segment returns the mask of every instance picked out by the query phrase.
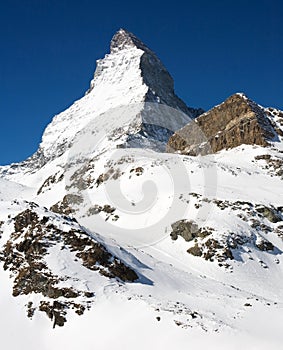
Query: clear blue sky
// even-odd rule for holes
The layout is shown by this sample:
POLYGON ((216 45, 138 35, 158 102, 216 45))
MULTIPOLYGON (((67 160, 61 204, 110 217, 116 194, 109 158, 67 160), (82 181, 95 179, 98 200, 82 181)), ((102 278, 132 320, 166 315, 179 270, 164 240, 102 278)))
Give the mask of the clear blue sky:
POLYGON ((188 105, 208 109, 221 102, 234 92, 242 91, 259 103, 268 106, 273 106, 283 109, 283 2, 279 0, 267 0, 207 1, 203 0, 185 1, 144 1, 42 0, 9 0, 0 2, 0 41, 1 45, 0 68, 0 114, 1 118, 0 139, 0 164, 6 164, 24 159, 36 151, 44 129, 54 114, 58 113, 84 94, 95 69, 95 60, 104 56, 109 49, 109 42, 114 33, 121 27, 133 32, 157 53, 175 80, 175 91, 188 105))

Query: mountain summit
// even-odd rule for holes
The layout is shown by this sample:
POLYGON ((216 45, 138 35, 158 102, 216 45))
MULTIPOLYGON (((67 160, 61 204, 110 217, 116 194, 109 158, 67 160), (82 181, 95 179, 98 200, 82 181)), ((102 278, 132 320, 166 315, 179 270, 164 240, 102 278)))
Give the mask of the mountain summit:
POLYGON ((111 41, 110 46, 110 52, 112 53, 129 48, 130 47, 135 47, 144 51, 144 52, 148 52, 152 54, 152 51, 139 39, 132 33, 126 30, 121 28, 120 30, 116 32, 111 41))
POLYGON ((106 121, 108 119, 112 134, 117 132, 123 126, 123 135, 128 135, 123 142, 126 146, 140 146, 144 143, 148 147, 156 148, 156 142, 159 143, 159 149, 165 149, 166 143, 173 132, 179 129, 188 123, 190 119, 195 117, 203 112, 203 110, 190 108, 180 99, 175 95, 173 79, 156 55, 131 33, 121 28, 112 38, 110 46, 110 53, 105 55, 103 59, 98 60, 94 76, 90 83, 90 87, 85 96, 75 102, 66 110, 55 116, 44 132, 39 149, 28 162, 21 163, 20 166, 26 166, 30 169, 32 163, 34 169, 40 167, 49 161, 63 155, 71 147, 74 138, 88 123, 96 123, 98 128, 106 128, 106 121), (164 105, 176 111, 173 116, 172 110, 167 112, 167 117, 160 118, 160 112, 157 105, 164 105), (146 108, 145 103, 155 103, 155 112, 148 113, 150 107, 146 108), (120 113, 121 108, 126 108, 127 112, 120 113), (117 108, 116 116, 112 115, 117 108), (112 117, 116 123, 110 122, 112 117), (109 111, 112 116, 107 115, 109 111))

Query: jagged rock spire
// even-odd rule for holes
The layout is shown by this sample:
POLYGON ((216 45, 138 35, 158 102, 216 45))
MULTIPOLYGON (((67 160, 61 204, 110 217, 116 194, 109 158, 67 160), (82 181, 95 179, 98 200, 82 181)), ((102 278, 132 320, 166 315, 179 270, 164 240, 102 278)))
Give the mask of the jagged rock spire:
POLYGON ((144 51, 147 52, 153 53, 145 44, 132 33, 124 29, 120 29, 120 30, 116 32, 111 41, 110 45, 110 49, 111 53, 126 49, 130 47, 135 47, 144 51))

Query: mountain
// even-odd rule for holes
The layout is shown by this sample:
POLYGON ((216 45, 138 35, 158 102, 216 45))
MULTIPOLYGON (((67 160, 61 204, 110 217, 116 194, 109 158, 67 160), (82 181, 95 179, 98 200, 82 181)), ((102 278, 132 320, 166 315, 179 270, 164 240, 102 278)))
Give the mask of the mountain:
POLYGON ((96 123, 95 128, 107 129, 109 134, 114 133, 117 138, 124 136, 123 144, 130 140, 137 139, 137 143, 143 142, 144 136, 154 143, 160 141, 165 146, 169 136, 196 116, 202 113, 203 109, 195 109, 187 107, 184 102, 175 95, 173 79, 155 54, 130 32, 120 29, 113 37, 110 44, 111 52, 102 59, 97 61, 97 67, 89 89, 84 97, 74 103, 65 111, 54 117, 44 132, 38 151, 27 161, 14 166, 13 171, 10 166, 8 172, 12 173, 16 169, 26 167, 28 171, 37 169, 68 151, 76 134, 90 123, 96 123), (174 110, 174 117, 170 116, 160 119, 160 112, 155 104, 169 106, 167 114, 174 110), (151 107, 156 109, 155 113, 148 115, 148 111, 151 107), (105 116, 108 112, 112 116, 105 116))
POLYGON ((38 151, 25 161, 0 168, 0 279, 1 287, 0 310, 1 343, 10 349, 67 348, 140 349, 157 347, 187 349, 188 345, 204 349, 236 349, 240 347, 280 349, 282 344, 283 296, 281 279, 283 275, 283 203, 281 191, 283 178, 283 111, 262 107, 239 92, 208 112, 188 107, 175 94, 172 78, 156 55, 133 34, 121 29, 112 37, 109 54, 99 61, 89 89, 83 97, 53 119, 44 132, 38 151))
POLYGON ((224 149, 237 147, 243 144, 266 146, 268 141, 276 138, 277 134, 274 128, 280 133, 280 129, 272 119, 268 118, 268 114, 272 116, 268 111, 258 105, 243 94, 238 93, 229 97, 226 101, 203 114, 175 133, 170 139, 168 145, 168 149, 179 151, 185 154, 200 154, 214 153, 224 149))

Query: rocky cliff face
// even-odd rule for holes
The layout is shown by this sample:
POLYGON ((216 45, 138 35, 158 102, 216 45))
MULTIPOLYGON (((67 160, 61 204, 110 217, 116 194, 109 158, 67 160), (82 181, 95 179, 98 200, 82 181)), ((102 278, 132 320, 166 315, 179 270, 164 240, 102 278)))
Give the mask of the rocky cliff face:
POLYGON ((170 138, 167 148, 170 151, 178 151, 184 154, 192 154, 190 155, 213 153, 224 149, 233 148, 243 144, 254 144, 262 146, 266 146, 270 140, 276 138, 277 134, 268 118, 265 110, 244 95, 239 93, 231 96, 223 103, 215 107, 206 113, 203 114, 177 132, 170 138))
POLYGON ((176 96, 174 89, 174 80, 163 64, 154 52, 150 49, 139 39, 132 33, 121 28, 113 37, 110 44, 110 50, 111 54, 115 54, 125 52, 125 50, 136 49, 143 51, 140 60, 139 67, 143 81, 143 82, 148 88, 147 94, 145 96, 145 102, 153 102, 162 103, 182 111, 191 117, 195 117, 205 111, 201 109, 196 109, 188 107, 183 101, 176 96))

